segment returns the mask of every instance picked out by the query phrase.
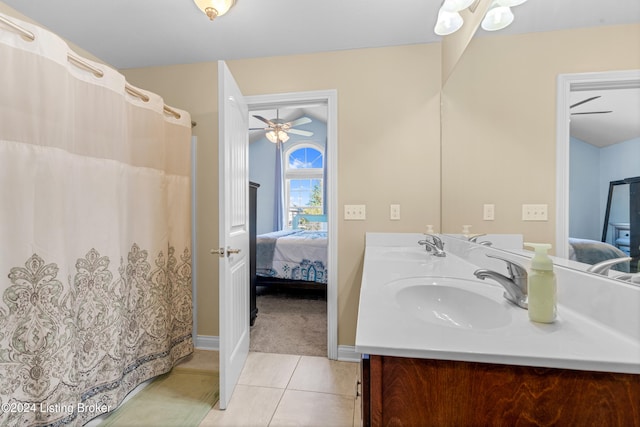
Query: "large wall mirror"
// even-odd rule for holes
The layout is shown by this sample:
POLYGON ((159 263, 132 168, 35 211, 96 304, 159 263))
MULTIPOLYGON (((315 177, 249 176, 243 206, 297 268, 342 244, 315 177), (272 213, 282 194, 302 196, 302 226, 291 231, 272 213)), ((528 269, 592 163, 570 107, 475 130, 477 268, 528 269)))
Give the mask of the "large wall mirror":
MULTIPOLYGON (((463 224, 472 224, 472 233, 522 233, 526 241, 553 243, 555 254, 568 259, 569 215, 570 123, 577 121, 575 112, 590 111, 605 99, 596 99, 572 108, 571 90, 567 89, 566 97, 560 101, 558 79, 562 74, 582 75, 586 73, 629 72, 640 78, 640 37, 629 37, 640 33, 636 17, 635 24, 574 28, 570 30, 520 34, 477 34, 464 52, 442 90, 442 233, 460 233, 463 224), (523 221, 522 214, 523 204, 545 204, 548 208, 548 218, 541 221, 523 221), (495 220, 483 220, 483 204, 494 204, 495 220), (560 120, 566 124, 566 145, 558 145, 560 120)), ((598 208, 591 211, 593 230, 590 238, 599 242, 609 181, 639 175, 628 170, 623 176, 606 179, 605 189, 598 192, 598 208)), ((520 15, 527 13, 525 6, 542 7, 542 2, 528 2, 517 8, 520 15)), ((631 93, 631 101, 640 106, 640 95, 631 93)), ((638 133, 621 142, 640 142, 638 133)), ((585 93, 575 94, 583 100, 592 96, 585 93)), ((631 159, 627 154, 619 165, 631 159)), ((575 5, 580 2, 568 1, 575 5)))

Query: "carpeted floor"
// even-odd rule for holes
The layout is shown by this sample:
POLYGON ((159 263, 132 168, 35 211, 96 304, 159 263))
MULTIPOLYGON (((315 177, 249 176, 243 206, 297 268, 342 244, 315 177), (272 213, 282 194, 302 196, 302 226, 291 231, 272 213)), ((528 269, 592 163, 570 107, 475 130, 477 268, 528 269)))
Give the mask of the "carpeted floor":
POLYGON ((250 350, 258 352, 303 355, 327 357, 327 314, 326 291, 273 288, 267 287, 258 287, 256 303, 258 310, 258 314, 254 324, 251 328, 250 345, 250 350))

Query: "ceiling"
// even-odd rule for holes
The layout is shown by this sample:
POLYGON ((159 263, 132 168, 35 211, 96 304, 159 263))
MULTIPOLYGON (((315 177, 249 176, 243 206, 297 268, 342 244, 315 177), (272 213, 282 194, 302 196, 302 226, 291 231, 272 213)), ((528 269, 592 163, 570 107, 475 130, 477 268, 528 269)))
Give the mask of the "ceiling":
MULTIPOLYGON (((225 15, 212 22, 198 9, 192 0, 0 0, 8 5, 117 68, 128 68, 295 54, 362 48, 436 42, 441 39, 432 32, 442 0, 236 0, 236 5, 225 15)), ((512 9, 516 17, 514 23, 499 33, 506 34, 543 31, 592 26, 640 22, 640 0, 531 0, 512 9)))
POLYGON ((636 138, 640 138, 640 80, 637 88, 625 89, 615 89, 584 91, 573 91, 570 95, 570 105, 598 96, 600 97, 589 101, 570 109, 571 113, 570 122, 570 134, 574 137, 597 147, 603 147, 636 138), (611 111, 611 113, 599 114, 573 114, 574 113, 595 112, 600 111, 611 111))
MULTIPOLYGON (((438 42, 442 39, 432 32, 442 0, 396 0, 392 2, 375 0, 236 0, 236 4, 228 13, 212 22, 198 9, 192 0, 17 0, 0 0, 13 8, 118 69, 248 58, 323 52, 351 49, 438 42)), ((499 34, 512 34, 640 22, 640 0, 532 0, 513 8, 515 22, 499 34)), ((629 105, 614 104, 620 97, 608 95, 583 106, 604 108, 616 112, 629 111, 629 105)), ((572 130, 580 122, 589 122, 595 115, 572 117, 572 130)), ((637 106, 640 102, 637 92, 628 99, 637 106)), ((607 120, 616 116, 602 113, 596 120, 607 120)), ((490 34, 478 29, 479 38, 490 34)), ((602 129, 602 122, 593 126, 602 129)))

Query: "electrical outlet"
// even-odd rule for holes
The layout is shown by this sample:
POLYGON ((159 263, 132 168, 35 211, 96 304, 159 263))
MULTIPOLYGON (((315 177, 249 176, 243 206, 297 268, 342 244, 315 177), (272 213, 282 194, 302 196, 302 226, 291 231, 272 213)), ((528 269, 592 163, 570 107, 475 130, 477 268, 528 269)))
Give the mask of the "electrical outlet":
POLYGON ((344 205, 344 220, 366 220, 366 205, 344 205))
POLYGON ((390 220, 400 220, 400 205, 398 204, 391 204, 390 207, 390 220))
POLYGON ((548 204, 522 204, 522 221, 548 221, 548 204))
POLYGON ((484 204, 483 207, 483 220, 487 220, 491 221, 495 219, 495 205, 493 204, 484 204))

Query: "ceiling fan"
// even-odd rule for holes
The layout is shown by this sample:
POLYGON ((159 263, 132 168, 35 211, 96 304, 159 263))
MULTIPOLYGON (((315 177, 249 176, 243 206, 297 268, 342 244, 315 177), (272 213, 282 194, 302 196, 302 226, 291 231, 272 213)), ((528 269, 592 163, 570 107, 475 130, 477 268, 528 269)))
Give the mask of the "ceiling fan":
POLYGON ((279 118, 279 110, 276 110, 276 118, 270 120, 258 115, 254 115, 252 116, 262 121, 268 125, 266 128, 251 128, 248 130, 264 130, 266 131, 265 135, 268 140, 274 143, 281 142, 286 142, 289 138, 289 133, 308 137, 313 135, 313 132, 303 130, 294 128, 296 126, 309 123, 313 120, 307 117, 302 117, 292 121, 284 121, 279 118))
MULTIPOLYGON (((612 113, 612 111, 608 110, 610 111, 595 111, 581 112, 571 113, 571 115, 582 115, 597 114, 601 114, 612 113)), ((570 109, 591 101, 592 101, 601 97, 602 96, 595 96, 588 98, 578 102, 572 105, 570 105, 570 109)))

